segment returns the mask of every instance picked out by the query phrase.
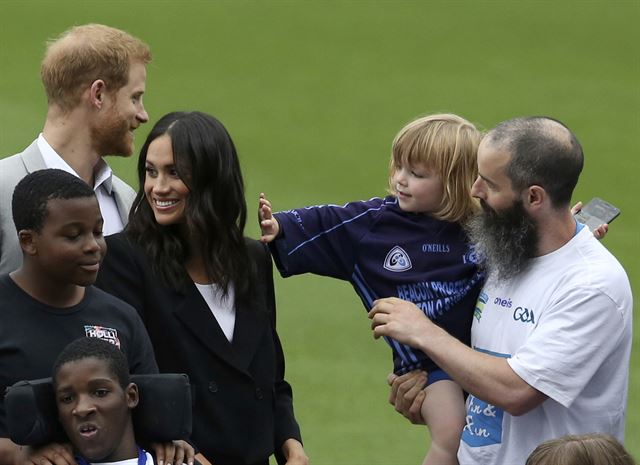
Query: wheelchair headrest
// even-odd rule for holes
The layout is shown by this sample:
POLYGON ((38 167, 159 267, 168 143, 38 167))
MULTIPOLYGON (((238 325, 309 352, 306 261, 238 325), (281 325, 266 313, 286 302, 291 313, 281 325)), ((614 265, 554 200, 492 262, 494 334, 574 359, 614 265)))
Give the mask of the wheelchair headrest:
MULTIPOLYGON (((159 374, 141 375, 131 375, 131 381, 137 385, 139 392, 139 403, 132 413, 134 429, 137 441, 141 443, 158 442, 166 442, 178 439, 188 439, 191 434, 192 424, 192 408, 191 391, 188 376, 184 374, 159 374)), ((51 377, 32 381, 21 381, 8 388, 5 397, 6 422, 10 439, 17 444, 35 446, 46 444, 52 442, 69 442, 59 422, 51 377)))

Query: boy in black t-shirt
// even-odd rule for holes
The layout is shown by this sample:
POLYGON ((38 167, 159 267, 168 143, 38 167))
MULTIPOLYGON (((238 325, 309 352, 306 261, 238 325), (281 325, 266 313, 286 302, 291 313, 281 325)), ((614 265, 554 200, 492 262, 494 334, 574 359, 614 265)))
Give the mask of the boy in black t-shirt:
MULTIPOLYGON (((100 338, 117 346, 125 355, 133 373, 157 373, 157 367, 147 332, 136 311, 126 303, 92 286, 107 248, 102 233, 102 216, 93 190, 79 178, 61 170, 48 169, 34 172, 22 179, 15 189, 12 201, 13 216, 23 255, 23 265, 17 270, 0 278, 0 394, 17 381, 48 377, 56 357, 67 344, 80 337, 100 338)), ((7 437, 4 402, 0 395, 0 464, 75 465, 68 446, 53 444, 36 449, 18 446, 7 437)), ((167 463, 173 458, 172 445, 168 448, 167 463)), ((178 447, 191 447, 180 441, 178 447)))

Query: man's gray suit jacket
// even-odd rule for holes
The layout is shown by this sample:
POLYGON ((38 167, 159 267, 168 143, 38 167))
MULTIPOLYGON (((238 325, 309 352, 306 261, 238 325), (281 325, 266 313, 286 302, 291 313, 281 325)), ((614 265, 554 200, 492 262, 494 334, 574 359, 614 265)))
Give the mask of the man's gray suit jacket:
MULTIPOLYGON (((20 248, 12 215, 12 198, 14 189, 18 182, 28 174, 35 171, 47 168, 37 145, 37 141, 35 141, 22 152, 7 158, 0 160, 0 275, 16 270, 22 263, 22 252, 20 248)), ((123 181, 114 175, 112 179, 112 190, 122 222, 126 225, 129 211, 135 197, 135 191, 123 181)))

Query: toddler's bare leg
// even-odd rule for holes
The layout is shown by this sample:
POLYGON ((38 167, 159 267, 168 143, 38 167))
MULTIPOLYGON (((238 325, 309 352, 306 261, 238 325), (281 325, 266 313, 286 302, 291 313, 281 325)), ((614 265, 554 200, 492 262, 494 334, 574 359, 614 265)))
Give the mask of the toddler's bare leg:
POLYGON ((465 423, 465 409, 463 391, 456 383, 450 380, 442 380, 433 383, 425 388, 427 394, 421 409, 422 415, 430 431, 431 439, 431 445, 422 465, 458 465, 457 452, 461 433, 465 423))

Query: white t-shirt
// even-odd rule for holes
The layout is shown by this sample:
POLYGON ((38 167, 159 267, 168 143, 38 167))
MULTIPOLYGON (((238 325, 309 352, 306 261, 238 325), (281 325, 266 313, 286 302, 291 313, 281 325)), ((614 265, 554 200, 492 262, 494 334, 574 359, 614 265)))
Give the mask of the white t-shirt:
POLYGON ((467 402, 467 416, 458 454, 460 465, 522 465, 533 449, 541 442, 567 434, 606 432, 623 442, 632 333, 632 297, 628 278, 622 266, 593 236, 588 228, 584 228, 563 247, 547 255, 533 259, 529 268, 509 281, 497 282, 490 277, 477 301, 472 328, 472 347, 478 351, 509 358, 508 363, 517 375, 549 398, 538 407, 521 416, 515 417, 490 404, 470 395, 467 402))

